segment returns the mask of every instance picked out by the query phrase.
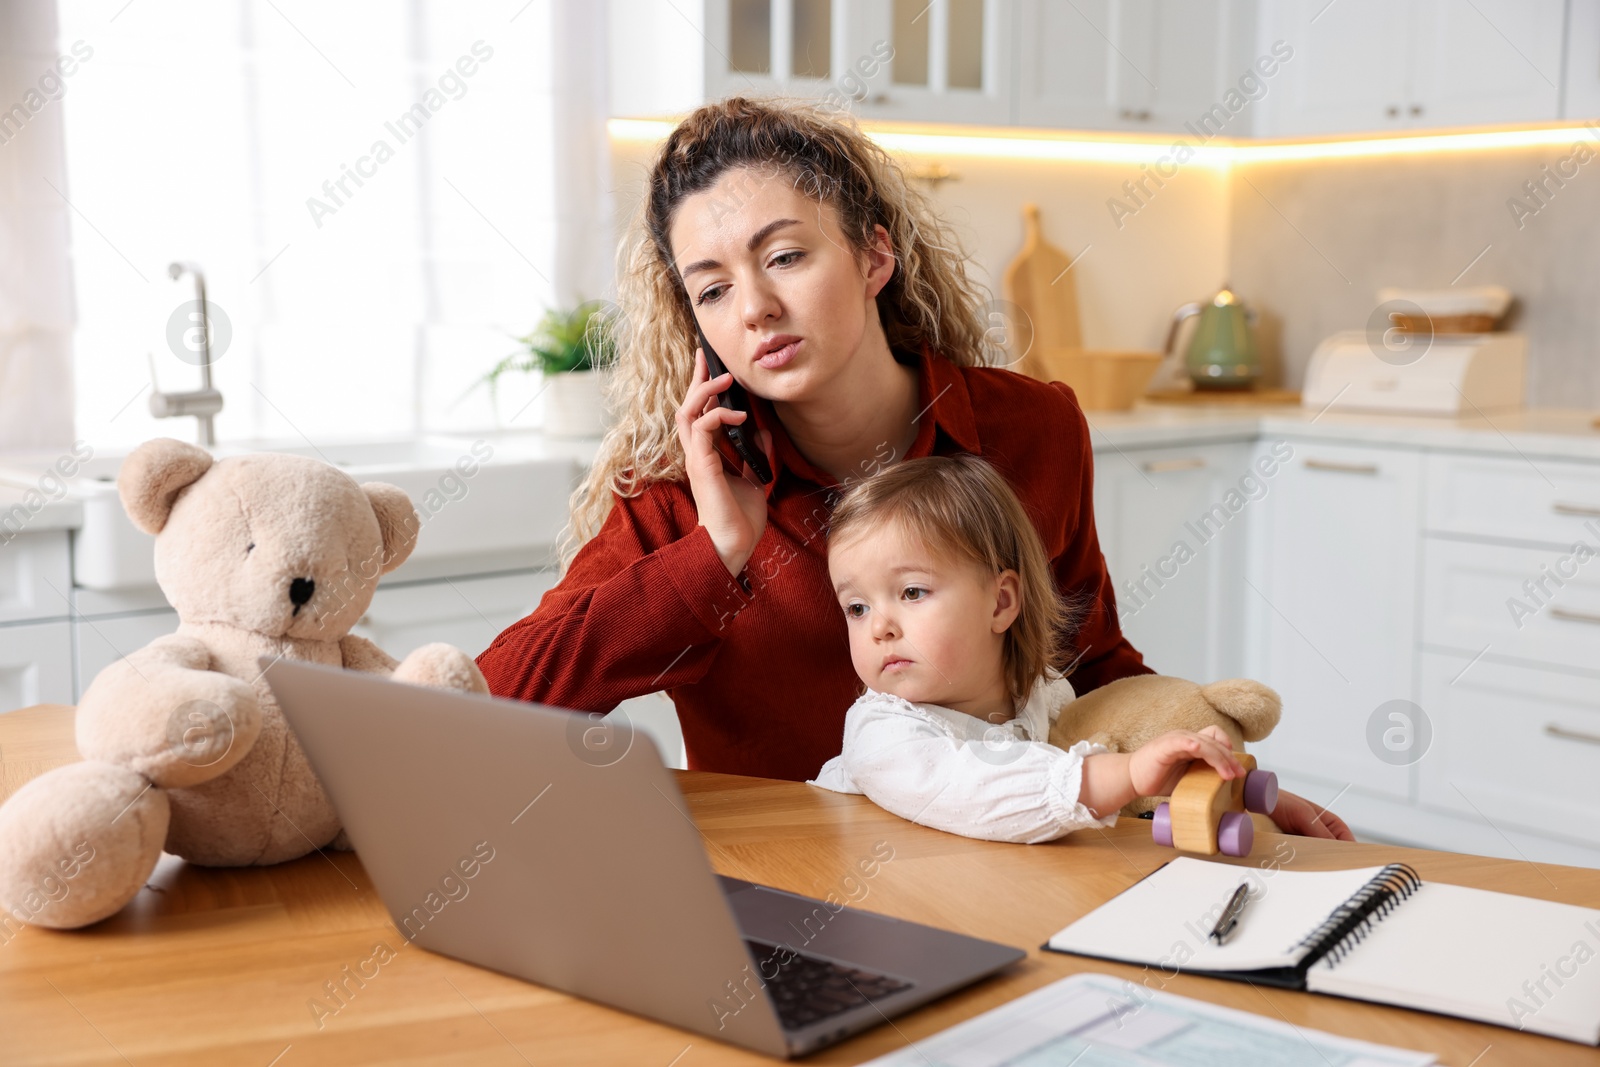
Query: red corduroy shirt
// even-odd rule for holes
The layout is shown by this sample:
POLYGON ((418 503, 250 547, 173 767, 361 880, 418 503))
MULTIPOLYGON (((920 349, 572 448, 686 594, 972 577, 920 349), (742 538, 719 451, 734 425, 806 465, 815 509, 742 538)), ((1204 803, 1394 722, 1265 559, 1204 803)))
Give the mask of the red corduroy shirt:
MULTIPOLYGON (((625 699, 664 689, 676 704, 690 768, 793 780, 811 779, 841 748, 845 713, 862 689, 850 659, 844 615, 833 594, 826 562, 826 527, 843 485, 800 455, 767 401, 752 396, 754 421, 771 432, 776 457, 765 528, 737 581, 722 562, 698 516, 688 482, 652 482, 637 498, 617 498, 599 533, 580 548, 562 580, 545 594, 533 613, 509 627, 476 659, 494 694, 584 711, 607 712, 625 699)), ((1092 458, 1088 426, 1070 388, 997 368, 962 368, 926 351, 919 358, 919 431, 907 458, 966 452, 981 455, 1005 476, 1037 523, 1060 592, 1089 604, 1066 643, 1081 655, 1070 679, 1080 695, 1123 676, 1150 672, 1118 626, 1113 588, 1097 538, 1092 511, 1092 458)))

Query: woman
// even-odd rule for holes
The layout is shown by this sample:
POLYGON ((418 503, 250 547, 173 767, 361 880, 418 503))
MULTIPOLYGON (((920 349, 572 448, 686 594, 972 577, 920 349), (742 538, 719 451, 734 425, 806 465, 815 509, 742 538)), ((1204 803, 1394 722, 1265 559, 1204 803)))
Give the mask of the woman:
MULTIPOLYGON (((962 452, 980 454, 1003 473, 1025 503, 1047 547, 1057 588, 1084 609, 1064 644, 1076 649, 1070 681, 1079 693, 1148 669, 1119 630, 1112 585, 1094 532, 1089 431, 1070 389, 986 366, 980 295, 951 236, 885 153, 851 126, 808 107, 734 98, 701 108, 673 130, 657 156, 622 272, 613 397, 621 413, 573 500, 571 538, 560 580, 531 615, 504 631, 477 660, 496 695, 601 712, 630 697, 665 689, 676 703, 691 768, 805 781, 840 750, 845 713, 859 692, 842 615, 829 583, 824 536, 832 506, 847 485, 903 458, 962 452), (722 427, 751 427, 775 477, 768 485, 731 456, 722 427), (697 324, 731 373, 710 379, 695 341, 697 324), (732 378, 751 395, 749 414, 717 406, 732 378)), ((1285 826, 1330 837, 1344 825, 1302 801, 1285 826)))

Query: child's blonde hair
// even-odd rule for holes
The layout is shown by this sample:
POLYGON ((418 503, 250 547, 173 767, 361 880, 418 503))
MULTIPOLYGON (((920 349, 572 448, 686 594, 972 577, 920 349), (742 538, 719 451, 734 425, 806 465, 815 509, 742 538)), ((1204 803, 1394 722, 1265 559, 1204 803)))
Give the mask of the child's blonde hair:
MULTIPOLYGON (((896 259, 895 272, 875 300, 889 347, 914 355, 926 346, 959 368, 991 363, 998 352, 988 341, 981 309, 987 293, 967 272, 967 258, 952 232, 885 150, 862 133, 848 114, 797 101, 734 98, 704 105, 682 120, 657 150, 649 170, 639 211, 619 253, 618 298, 621 314, 606 327, 617 356, 609 391, 617 417, 571 501, 570 519, 559 548, 563 573, 580 546, 600 530, 617 497, 638 497, 654 480, 686 481, 685 459, 673 416, 692 383, 696 331, 691 306, 674 261, 668 233, 684 199, 711 188, 730 170, 750 167, 757 183, 780 175, 805 196, 835 207, 844 236, 858 254, 873 246, 876 225, 886 228, 896 259)), ((729 204, 737 206, 754 186, 746 182, 729 190, 729 204)))
POLYGON ((1019 613, 1005 634, 1003 662, 1010 697, 1024 704, 1047 667, 1058 667, 1068 651, 1064 634, 1076 619, 1076 605, 1067 602, 1056 589, 1045 548, 1023 504, 1007 482, 989 463, 972 454, 904 460, 851 487, 833 510, 828 532, 829 548, 895 526, 927 546, 932 553, 954 560, 971 560, 993 575, 1009 569, 1018 573, 1019 613))

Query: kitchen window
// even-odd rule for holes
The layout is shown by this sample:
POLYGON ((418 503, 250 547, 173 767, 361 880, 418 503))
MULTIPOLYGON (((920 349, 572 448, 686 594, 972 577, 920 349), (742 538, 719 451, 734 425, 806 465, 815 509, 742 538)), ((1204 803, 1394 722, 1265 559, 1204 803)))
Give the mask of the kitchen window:
MULTIPOLYGON (((486 391, 468 389, 554 301, 601 295, 614 242, 605 202, 604 5, 557 4, 549 0, 456 4, 435 0, 383 5, 282 0, 59 0, 59 52, 82 55, 62 94, 65 170, 57 195, 69 205, 76 319, 74 349, 77 435, 101 445, 164 435, 193 438, 192 419, 154 420, 147 411, 152 362, 163 391, 198 388, 195 324, 185 319, 194 279, 168 277, 170 262, 194 262, 203 269, 213 320, 214 378, 227 403, 217 422, 219 438, 324 438, 483 427, 495 421, 486 391)), ((539 415, 535 404, 517 425, 532 428, 539 415)))

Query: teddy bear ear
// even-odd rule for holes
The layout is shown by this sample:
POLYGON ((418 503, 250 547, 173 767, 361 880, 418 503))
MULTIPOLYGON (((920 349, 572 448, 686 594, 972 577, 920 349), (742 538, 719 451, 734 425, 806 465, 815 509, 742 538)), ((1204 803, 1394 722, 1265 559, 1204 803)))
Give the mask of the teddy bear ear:
POLYGON ((370 502, 378 521, 383 542, 384 558, 380 573, 389 573, 405 562, 415 548, 420 530, 420 520, 408 495, 402 489, 387 483, 371 482, 360 485, 370 502))
POLYGON ((117 479, 118 494, 126 512, 136 527, 152 536, 164 528, 179 493, 206 473, 214 462, 210 453, 197 446, 169 438, 156 438, 141 444, 122 462, 117 479))
POLYGON ((1282 704, 1278 693, 1262 683, 1247 679, 1233 679, 1211 683, 1200 688, 1200 693, 1215 710, 1237 722, 1245 741, 1257 741, 1267 737, 1280 720, 1282 704))

